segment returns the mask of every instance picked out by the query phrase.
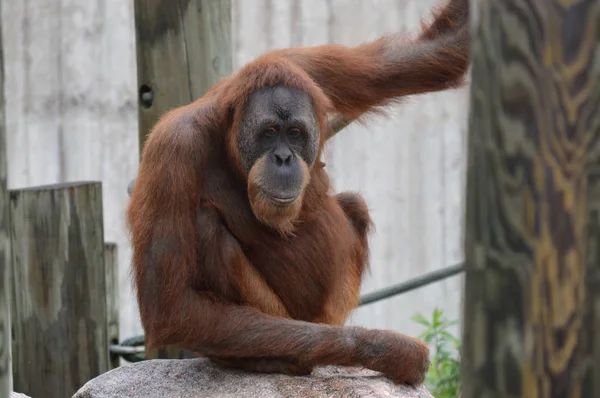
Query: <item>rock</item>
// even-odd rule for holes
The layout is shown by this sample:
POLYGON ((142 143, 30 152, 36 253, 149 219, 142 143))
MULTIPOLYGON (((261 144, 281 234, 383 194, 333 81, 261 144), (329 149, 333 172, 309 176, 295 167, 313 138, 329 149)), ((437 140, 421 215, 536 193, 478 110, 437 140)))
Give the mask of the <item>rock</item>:
POLYGON ((120 367, 99 376, 85 384, 72 398, 149 398, 190 397, 239 398, 274 398, 303 397, 318 398, 322 397, 335 398, 385 397, 392 398, 433 398, 424 387, 397 386, 378 373, 367 370, 354 368, 328 367, 316 369, 312 375, 304 377, 293 377, 277 374, 246 373, 236 370, 222 368, 203 358, 180 360, 149 360, 120 367))

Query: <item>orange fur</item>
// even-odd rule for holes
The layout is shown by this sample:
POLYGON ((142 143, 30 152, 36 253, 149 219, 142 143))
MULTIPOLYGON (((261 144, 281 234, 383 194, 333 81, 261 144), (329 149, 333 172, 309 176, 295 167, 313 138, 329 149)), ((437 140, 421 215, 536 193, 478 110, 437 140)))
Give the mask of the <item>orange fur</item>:
POLYGON ((443 90, 461 85, 468 66, 468 0, 452 0, 437 12, 434 21, 413 41, 394 34, 353 48, 331 45, 269 52, 222 81, 198 101, 165 114, 151 132, 144 149, 138 175, 127 214, 133 248, 133 274, 148 349, 172 344, 199 352, 224 365, 259 371, 305 374, 315 366, 330 364, 367 367, 383 373, 396 382, 422 383, 428 364, 428 347, 422 342, 395 332, 342 326, 350 311, 356 306, 361 282, 368 263, 368 236, 371 222, 366 204, 357 194, 343 193, 332 197, 330 183, 320 157, 327 134, 327 117, 334 112, 350 119, 374 111, 406 95, 443 90), (241 115, 249 95, 260 87, 280 85, 301 89, 311 96, 321 134, 319 155, 314 163, 306 165, 306 185, 301 198, 289 209, 277 209, 264 201, 253 187, 261 177, 260 162, 246 175, 241 165, 236 142, 241 115))

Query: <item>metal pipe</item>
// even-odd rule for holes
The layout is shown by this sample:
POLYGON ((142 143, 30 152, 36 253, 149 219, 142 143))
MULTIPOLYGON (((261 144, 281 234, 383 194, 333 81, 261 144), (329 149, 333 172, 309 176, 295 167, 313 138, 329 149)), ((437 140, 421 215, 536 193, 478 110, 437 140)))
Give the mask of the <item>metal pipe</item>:
POLYGON ((428 273, 407 281, 370 293, 366 294, 360 298, 359 306, 370 304, 384 299, 410 291, 418 288, 441 280, 455 275, 463 271, 464 271, 464 262, 456 265, 445 267, 445 268, 428 273))

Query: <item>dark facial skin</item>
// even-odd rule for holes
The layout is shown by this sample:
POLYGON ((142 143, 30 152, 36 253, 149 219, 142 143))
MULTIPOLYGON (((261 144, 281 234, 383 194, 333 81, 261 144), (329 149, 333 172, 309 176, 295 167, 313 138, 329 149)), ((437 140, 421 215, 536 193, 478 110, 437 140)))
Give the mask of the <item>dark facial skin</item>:
POLYGON ((303 91, 293 88, 278 86, 273 88, 262 88, 250 95, 242 116, 238 138, 238 145, 242 166, 247 174, 260 161, 261 173, 260 188, 272 201, 283 205, 294 202, 302 193, 303 183, 307 177, 306 166, 310 167, 315 160, 318 152, 319 138, 318 124, 313 109, 311 97, 303 91))

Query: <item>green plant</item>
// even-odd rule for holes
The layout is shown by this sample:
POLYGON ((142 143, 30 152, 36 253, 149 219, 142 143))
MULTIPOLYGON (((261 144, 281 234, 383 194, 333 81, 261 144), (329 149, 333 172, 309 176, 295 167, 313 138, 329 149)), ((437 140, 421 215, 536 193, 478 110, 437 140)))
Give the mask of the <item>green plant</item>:
POLYGON ((411 319, 427 328, 419 337, 425 341, 430 345, 432 352, 431 366, 426 379, 425 384, 431 393, 435 398, 458 398, 460 395, 460 362, 462 346, 461 341, 447 330, 458 322, 448 320, 444 316, 442 310, 436 308, 433 312, 431 319, 428 319, 421 314, 417 314, 411 319))

